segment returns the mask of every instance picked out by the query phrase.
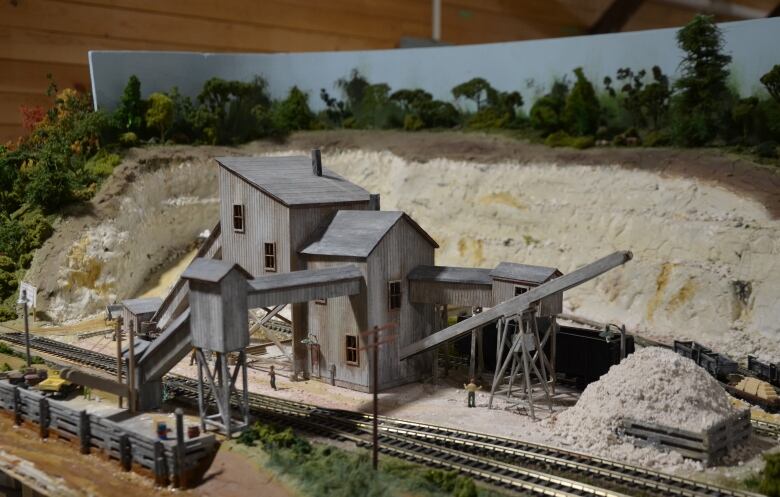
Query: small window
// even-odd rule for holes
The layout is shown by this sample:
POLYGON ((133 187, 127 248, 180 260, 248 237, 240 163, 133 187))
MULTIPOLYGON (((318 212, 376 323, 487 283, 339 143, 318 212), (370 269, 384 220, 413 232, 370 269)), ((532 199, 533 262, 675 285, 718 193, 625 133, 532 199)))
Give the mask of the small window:
POLYGON ((391 281, 388 285, 389 306, 389 310, 400 309, 402 300, 401 297, 401 281, 391 281))
POLYGON ((275 272, 277 269, 276 258, 276 254, 275 243, 264 243, 264 270, 271 272, 275 272))
POLYGON ((515 286, 514 289, 514 295, 517 296, 526 293, 528 290, 528 288, 520 286, 515 286))
POLYGON ((359 365, 358 344, 358 337, 355 335, 346 335, 346 360, 347 364, 355 365, 359 365))
POLYGON ((235 204, 233 206, 233 227, 234 231, 242 233, 245 231, 244 214, 244 206, 235 204))
POLYGON ((317 299, 313 302, 318 305, 327 305, 327 299, 317 299))

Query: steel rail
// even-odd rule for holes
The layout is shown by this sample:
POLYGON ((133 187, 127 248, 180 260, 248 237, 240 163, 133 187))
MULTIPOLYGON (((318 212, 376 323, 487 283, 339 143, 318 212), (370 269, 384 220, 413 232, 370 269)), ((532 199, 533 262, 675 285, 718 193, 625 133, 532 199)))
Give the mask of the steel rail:
MULTIPOLYGON (((406 443, 421 439, 434 444, 455 445, 466 451, 475 450, 496 454, 502 457, 511 456, 543 465, 549 465, 565 471, 577 471, 594 478, 602 478, 638 487, 646 491, 662 492, 666 495, 693 496, 748 496, 753 494, 724 488, 643 468, 547 446, 492 435, 466 431, 386 417, 380 417, 381 429, 386 440, 397 440, 391 436, 402 437, 406 443)), ((368 429, 371 415, 352 411, 326 409, 308 404, 277 398, 250 392, 250 406, 266 414, 276 412, 317 419, 320 427, 328 421, 353 426, 362 430, 368 429)), ((42 337, 35 337, 31 342, 31 348, 106 371, 116 373, 115 357, 42 337)), ((193 379, 178 375, 167 375, 166 388, 184 397, 194 398, 198 385, 193 379)), ((756 420, 753 426, 780 436, 780 425, 756 420)), ((24 340, 20 334, 3 334, 0 338, 16 345, 24 345, 24 340)), ((444 448, 436 445, 438 451, 444 448)))

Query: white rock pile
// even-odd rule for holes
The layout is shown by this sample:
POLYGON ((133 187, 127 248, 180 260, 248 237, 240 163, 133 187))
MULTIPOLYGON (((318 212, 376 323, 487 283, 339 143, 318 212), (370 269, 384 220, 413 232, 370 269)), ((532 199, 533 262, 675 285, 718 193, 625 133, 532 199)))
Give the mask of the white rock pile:
POLYGON ((575 405, 559 415, 551 423, 551 427, 565 443, 590 452, 607 453, 621 442, 615 437, 615 431, 624 418, 695 431, 705 430, 735 412, 726 393, 716 380, 691 360, 683 357, 670 350, 656 347, 641 349, 610 369, 608 373, 587 387, 575 405))

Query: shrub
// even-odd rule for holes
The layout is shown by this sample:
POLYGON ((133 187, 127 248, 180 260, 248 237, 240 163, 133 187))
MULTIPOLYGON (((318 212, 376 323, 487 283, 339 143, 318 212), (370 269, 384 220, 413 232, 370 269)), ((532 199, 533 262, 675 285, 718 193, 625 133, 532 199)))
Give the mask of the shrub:
POLYGON ((139 140, 137 135, 133 132, 124 132, 119 137, 119 142, 122 146, 127 147, 131 147, 137 145, 139 140))
POLYGON ((13 368, 6 362, 5 362, 1 365, 0 366, 0 372, 5 372, 12 371, 13 368))
POLYGON ((675 83, 675 87, 679 92, 673 102, 675 142, 687 146, 704 144, 711 141, 728 129, 732 94, 727 85, 729 74, 727 67, 732 58, 723 52, 723 40, 721 32, 711 16, 697 15, 691 22, 677 32, 677 44, 685 54, 680 65, 682 75, 675 83))
POLYGON ((660 147, 669 145, 671 142, 671 138, 666 130, 654 130, 647 133, 642 141, 642 145, 649 147, 660 147))
POLYGON ((759 488, 760 492, 770 497, 780 497, 780 453, 776 453, 772 454, 764 454, 765 465, 761 482, 759 488))
POLYGON ((261 137, 269 135, 271 131, 269 127, 270 122, 269 115, 271 101, 267 93, 267 82, 257 75, 251 82, 229 81, 214 77, 207 81, 197 98, 200 105, 192 114, 191 119, 201 138, 208 143, 217 144, 243 143, 261 137))
POLYGON ((760 118, 758 111, 759 105, 759 101, 757 97, 751 97, 738 100, 731 111, 731 117, 738 131, 743 142, 748 141, 749 137, 756 134, 757 129, 760 124, 758 122, 760 118))
POLYGON ((561 81, 556 81, 553 85, 550 92, 539 99, 533 105, 530 112, 530 122, 532 127, 540 131, 545 134, 548 134, 562 129, 564 125, 562 116, 569 90, 567 85, 561 81))
POLYGON ((778 153, 777 150, 778 146, 777 142, 771 141, 766 141, 761 143, 755 147, 754 151, 756 155, 762 158, 768 158, 773 159, 778 157, 778 153))
POLYGON ((172 126, 174 118, 174 104, 172 99, 167 94, 156 92, 149 95, 147 110, 145 116, 147 126, 158 129, 160 136, 160 143, 164 142, 166 133, 172 126))
POLYGON ((569 133, 580 136, 589 135, 593 135, 598 128, 600 115, 600 106, 593 85, 585 77, 582 68, 576 68, 574 71, 576 77, 576 81, 566 100, 566 102, 563 112, 563 120, 569 133))
POLYGON ((121 158, 119 155, 108 152, 106 149, 102 149, 85 163, 85 170, 95 179, 101 179, 110 176, 116 166, 118 166, 121 162, 121 158))
POLYGON ((490 93, 495 92, 491 85, 483 78, 474 78, 470 80, 453 87, 452 92, 453 96, 457 99, 464 98, 472 101, 475 103, 477 111, 481 110, 484 105, 488 103, 490 93))
POLYGON ((277 132, 287 132, 291 131, 312 129, 314 122, 314 116, 308 104, 308 95, 303 92, 294 85, 290 90, 286 99, 274 106, 273 111, 273 125, 277 132))
POLYGON ((580 149, 591 148, 595 143, 595 139, 591 136, 586 136, 574 137, 563 131, 557 131, 547 136, 545 140, 545 145, 552 147, 568 147, 580 149))
POLYGON ((131 75, 121 97, 120 103, 115 112, 114 117, 118 125, 119 129, 138 133, 143 129, 144 123, 144 103, 141 97, 141 84, 137 76, 131 75))
POLYGON ((409 131, 417 131, 424 128, 425 124, 419 116, 415 114, 406 114, 404 117, 403 129, 409 131))
POLYGON ((404 130, 416 130, 424 128, 447 128, 455 126, 460 121, 460 116, 456 108, 450 103, 434 100, 431 94, 421 89, 395 91, 389 98, 399 104, 404 114, 404 130))

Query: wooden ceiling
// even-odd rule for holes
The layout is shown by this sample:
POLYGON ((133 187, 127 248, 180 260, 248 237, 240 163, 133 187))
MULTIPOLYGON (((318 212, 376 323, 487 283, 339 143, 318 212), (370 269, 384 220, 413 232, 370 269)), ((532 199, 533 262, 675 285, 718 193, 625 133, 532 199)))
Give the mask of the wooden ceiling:
MULTIPOLYGON (((0 5, 0 111, 0 144, 21 134, 19 105, 45 105, 46 75, 51 73, 61 86, 89 87, 87 51, 100 49, 265 52, 374 49, 398 47, 402 37, 429 38, 432 30, 432 0, 53 0, 4 0, 0 5)), ((442 0, 442 41, 451 44, 481 43, 580 35, 593 33, 682 26, 698 11, 716 11, 719 22, 780 13, 780 0, 479 0, 442 0)))

